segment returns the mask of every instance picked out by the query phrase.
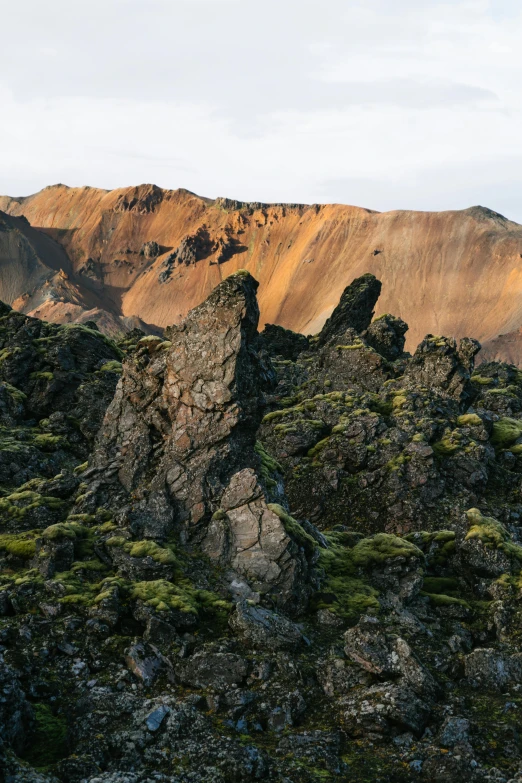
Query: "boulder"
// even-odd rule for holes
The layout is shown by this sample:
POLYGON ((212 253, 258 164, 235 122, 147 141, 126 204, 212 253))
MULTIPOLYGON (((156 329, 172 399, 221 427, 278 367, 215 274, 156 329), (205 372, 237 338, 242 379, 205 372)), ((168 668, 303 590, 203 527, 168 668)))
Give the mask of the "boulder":
POLYGON ((281 516, 268 506, 254 471, 246 469, 234 475, 222 498, 222 512, 214 516, 202 545, 207 555, 223 564, 230 563, 235 572, 247 579, 252 588, 262 594, 269 595, 276 605, 295 611, 304 609, 310 591, 309 560, 305 551, 288 531, 281 516))
POLYGON ((368 672, 384 680, 399 678, 399 681, 428 702, 434 699, 439 688, 432 676, 422 665, 411 649, 408 643, 398 635, 387 633, 374 617, 363 617, 357 625, 347 631, 344 636, 345 644, 345 653, 348 658, 368 672))
POLYGON ((402 683, 398 684, 386 683, 358 689, 352 695, 340 699, 343 721, 350 734, 360 737, 377 736, 406 731, 410 731, 417 735, 421 734, 429 718, 431 709, 429 704, 424 701, 409 687, 402 683))
POLYGON ((389 314, 386 314, 373 321, 363 335, 366 342, 370 346, 382 356, 389 361, 394 361, 402 356, 404 352, 405 336, 409 326, 400 318, 389 314))
POLYGON ((152 260, 156 258, 160 255, 160 247, 156 241, 148 241, 142 245, 140 251, 140 255, 142 255, 148 260, 152 260))
POLYGON ((457 347, 456 339, 436 336, 430 334, 420 343, 414 355, 405 370, 404 379, 405 384, 413 388, 421 387, 435 390, 440 396, 453 399, 462 405, 469 405, 477 394, 471 384, 470 378, 474 363, 474 357, 480 349, 480 342, 467 338, 463 338, 457 347))
POLYGON ((248 665, 245 659, 235 653, 221 652, 215 652, 203 650, 195 654, 186 660, 178 663, 176 667, 176 676, 181 683, 197 688, 210 688, 220 692, 225 692, 232 686, 241 684, 246 678, 248 671, 248 665))
POLYGON ((282 615, 261 607, 249 605, 245 602, 239 602, 229 621, 230 628, 254 648, 263 648, 271 650, 290 649, 296 649, 303 643, 304 639, 302 632, 295 624, 282 615))
POLYGON ((161 671, 165 666, 165 660, 156 648, 151 645, 141 642, 137 642, 125 651, 125 660, 130 671, 147 687, 153 684, 161 671))

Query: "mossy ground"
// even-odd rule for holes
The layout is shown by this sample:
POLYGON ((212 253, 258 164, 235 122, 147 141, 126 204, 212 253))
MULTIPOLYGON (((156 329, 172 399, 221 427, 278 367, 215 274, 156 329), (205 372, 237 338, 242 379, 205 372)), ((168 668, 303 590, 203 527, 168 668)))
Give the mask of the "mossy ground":
POLYGON ((37 768, 44 769, 54 764, 66 755, 67 745, 67 721, 65 715, 55 714, 50 705, 43 703, 37 703, 33 705, 35 721, 34 737, 23 757, 37 768))

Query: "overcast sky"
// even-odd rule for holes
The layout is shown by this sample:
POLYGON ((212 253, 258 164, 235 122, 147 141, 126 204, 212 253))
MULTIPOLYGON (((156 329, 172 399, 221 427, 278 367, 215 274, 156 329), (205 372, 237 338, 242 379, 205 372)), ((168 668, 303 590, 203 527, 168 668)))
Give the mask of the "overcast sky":
POLYGON ((0 0, 3 30, 0 57, 0 194, 26 195, 54 182, 111 188, 151 181, 166 188, 184 187, 208 197, 227 196, 243 200, 350 203, 377 209, 450 209, 482 204, 522 223, 522 3, 512 0, 283 0, 0 0))

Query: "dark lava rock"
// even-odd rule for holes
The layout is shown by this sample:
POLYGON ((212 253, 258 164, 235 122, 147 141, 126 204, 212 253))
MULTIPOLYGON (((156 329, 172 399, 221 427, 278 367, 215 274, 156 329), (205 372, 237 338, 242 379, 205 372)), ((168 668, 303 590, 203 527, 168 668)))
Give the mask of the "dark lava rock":
POLYGON ((357 333, 361 333, 368 328, 372 319, 375 305, 381 292, 381 282, 370 274, 365 274, 352 282, 344 291, 338 304, 320 332, 318 345, 321 346, 343 336, 347 329, 354 329, 357 333))
POLYGON ((270 356, 277 357, 277 356, 295 361, 301 352, 308 350, 309 346, 309 341, 306 336, 296 333, 277 325, 270 324, 266 324, 263 331, 260 335, 260 342, 270 356))
POLYGON ((297 626, 285 617, 262 607, 249 605, 245 602, 241 602, 236 605, 236 610, 230 619, 229 624, 233 631, 255 648, 264 648, 272 650, 285 649, 297 649, 304 641, 303 634, 297 626))
POLYGON ((405 342, 405 335, 408 329, 408 325, 401 319, 391 315, 386 314, 381 316, 371 323, 363 335, 368 345, 375 349, 379 354, 389 361, 394 361, 403 355, 405 342))
MULTIPOLYGON (((38 783, 255 783, 318 783, 323 779, 408 783, 416 781, 516 781, 520 776, 522 521, 522 372, 502 362, 473 367, 477 341, 427 336, 412 358, 403 352, 406 324, 389 314, 370 322, 381 284, 369 274, 349 286, 320 336, 305 338, 272 325, 258 336, 257 282, 241 271, 224 280, 205 302, 163 336, 136 334, 118 348, 94 329, 47 325, 0 307, 0 779, 38 783)), ((226 232, 209 247, 203 234, 186 242, 171 268, 209 253, 222 260, 238 249, 226 232)), ((115 206, 141 215, 155 210, 157 192, 146 185, 115 206)), ((255 206, 228 204, 247 220, 255 206)))

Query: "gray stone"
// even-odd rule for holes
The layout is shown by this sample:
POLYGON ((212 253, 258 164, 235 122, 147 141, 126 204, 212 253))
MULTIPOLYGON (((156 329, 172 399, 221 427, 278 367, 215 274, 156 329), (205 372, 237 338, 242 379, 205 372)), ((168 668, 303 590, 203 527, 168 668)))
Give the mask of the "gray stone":
POLYGON ((153 647, 139 642, 130 647, 125 654, 125 660, 130 671, 148 687, 154 682, 164 665, 164 661, 153 647))
POLYGON ((146 717, 145 721, 147 728, 150 732, 154 733, 159 730, 164 720, 170 713, 169 707, 162 705, 155 710, 146 717))

